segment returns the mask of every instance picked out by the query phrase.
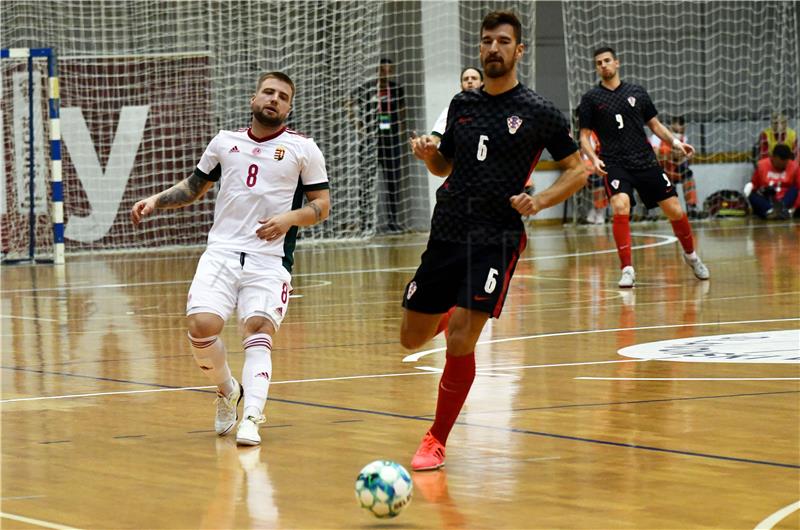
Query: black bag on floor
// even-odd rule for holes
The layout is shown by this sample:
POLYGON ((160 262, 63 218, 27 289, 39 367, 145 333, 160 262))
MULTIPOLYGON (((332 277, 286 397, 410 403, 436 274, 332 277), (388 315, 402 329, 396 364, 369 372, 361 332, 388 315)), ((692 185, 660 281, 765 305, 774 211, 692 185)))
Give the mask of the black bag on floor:
POLYGON ((749 204, 746 197, 740 192, 735 190, 718 190, 707 197, 704 202, 704 210, 712 217, 742 217, 748 215, 749 211, 749 204))

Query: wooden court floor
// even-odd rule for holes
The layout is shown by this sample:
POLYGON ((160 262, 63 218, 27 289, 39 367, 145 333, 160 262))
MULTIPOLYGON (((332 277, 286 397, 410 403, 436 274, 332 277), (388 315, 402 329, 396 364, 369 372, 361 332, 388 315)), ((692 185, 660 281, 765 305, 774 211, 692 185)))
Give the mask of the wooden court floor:
MULTIPOLYGON (((334 245, 303 246, 298 250, 293 299, 285 322, 274 340, 274 376, 260 448, 237 449, 231 437, 219 438, 213 432, 214 394, 192 360, 184 325, 185 296, 199 255, 198 250, 70 257, 63 270, 48 266, 2 266, 2 499, 1 528, 183 529, 204 528, 414 528, 587 528, 664 529, 669 528, 800 529, 800 345, 796 341, 800 318, 800 222, 705 221, 695 225, 700 252, 713 274, 709 282, 698 282, 680 259, 679 249, 666 222, 634 225, 634 257, 639 284, 630 292, 617 289, 618 264, 609 227, 531 227, 529 246, 518 267, 502 317, 487 327, 476 352, 479 374, 449 442, 446 471, 414 474, 414 501, 396 520, 379 521, 357 506, 352 488, 359 469, 374 459, 391 459, 407 466, 433 415, 444 341, 437 337, 420 352, 403 351, 398 341, 401 292, 417 264, 426 238, 421 234, 334 245), (708 353, 703 337, 724 335, 729 344, 758 333, 757 354, 708 353), (675 340, 668 356, 655 359, 619 355, 619 349, 675 340), (789 362, 771 362, 779 354, 789 362)), ((223 333, 235 374, 241 369, 243 351, 235 321, 223 333)))

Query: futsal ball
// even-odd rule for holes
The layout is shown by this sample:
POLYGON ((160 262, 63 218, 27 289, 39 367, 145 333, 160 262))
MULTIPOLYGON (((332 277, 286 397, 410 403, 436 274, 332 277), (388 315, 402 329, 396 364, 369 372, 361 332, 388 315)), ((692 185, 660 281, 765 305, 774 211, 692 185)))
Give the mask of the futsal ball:
POLYGON ((386 460, 378 460, 368 464, 360 471, 355 484, 355 495, 362 508, 368 510, 378 518, 391 518, 397 516, 411 501, 413 487, 411 477, 404 467, 394 462, 386 460))

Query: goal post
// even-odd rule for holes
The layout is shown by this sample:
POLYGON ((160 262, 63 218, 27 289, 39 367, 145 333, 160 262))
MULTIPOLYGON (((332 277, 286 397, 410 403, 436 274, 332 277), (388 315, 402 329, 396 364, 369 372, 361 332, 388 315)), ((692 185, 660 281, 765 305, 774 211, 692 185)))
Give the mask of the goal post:
POLYGON ((59 80, 56 54, 52 48, 1 48, 0 59, 2 66, 17 62, 16 67, 2 68, 2 78, 0 93, 10 89, 10 94, 3 96, 2 120, 4 145, 1 217, 3 263, 28 262, 51 262, 59 265, 64 263, 64 218, 61 149, 59 80), (43 113, 39 105, 41 82, 38 76, 46 77, 46 92, 47 110, 43 113), (36 68, 37 59, 45 61, 47 70, 42 71, 36 68), (16 81, 23 78, 20 66, 24 66, 25 91, 16 81), (6 147, 13 143, 9 158, 5 158, 6 147), (44 132, 44 118, 46 114, 47 133, 44 132))

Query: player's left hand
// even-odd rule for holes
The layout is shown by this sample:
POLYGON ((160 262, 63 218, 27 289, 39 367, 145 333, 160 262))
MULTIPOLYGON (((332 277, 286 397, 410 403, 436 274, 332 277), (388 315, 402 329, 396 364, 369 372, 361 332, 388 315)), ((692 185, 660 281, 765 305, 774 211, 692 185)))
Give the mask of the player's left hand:
POLYGON ((416 136, 416 132, 413 132, 409 140, 412 151, 415 157, 423 161, 427 160, 434 156, 438 151, 438 145, 433 136, 431 135, 416 136))
POLYGON ((693 146, 687 143, 680 142, 674 147, 678 147, 679 149, 687 159, 691 158, 694 154, 695 150, 693 146))
POLYGON ((273 241, 283 236, 290 229, 292 225, 284 214, 257 220, 261 225, 256 231, 257 238, 267 241, 273 241))
POLYGON ((520 193, 522 194, 515 195, 510 198, 510 205, 523 216, 535 215, 542 209, 537 198, 526 193, 520 193))

